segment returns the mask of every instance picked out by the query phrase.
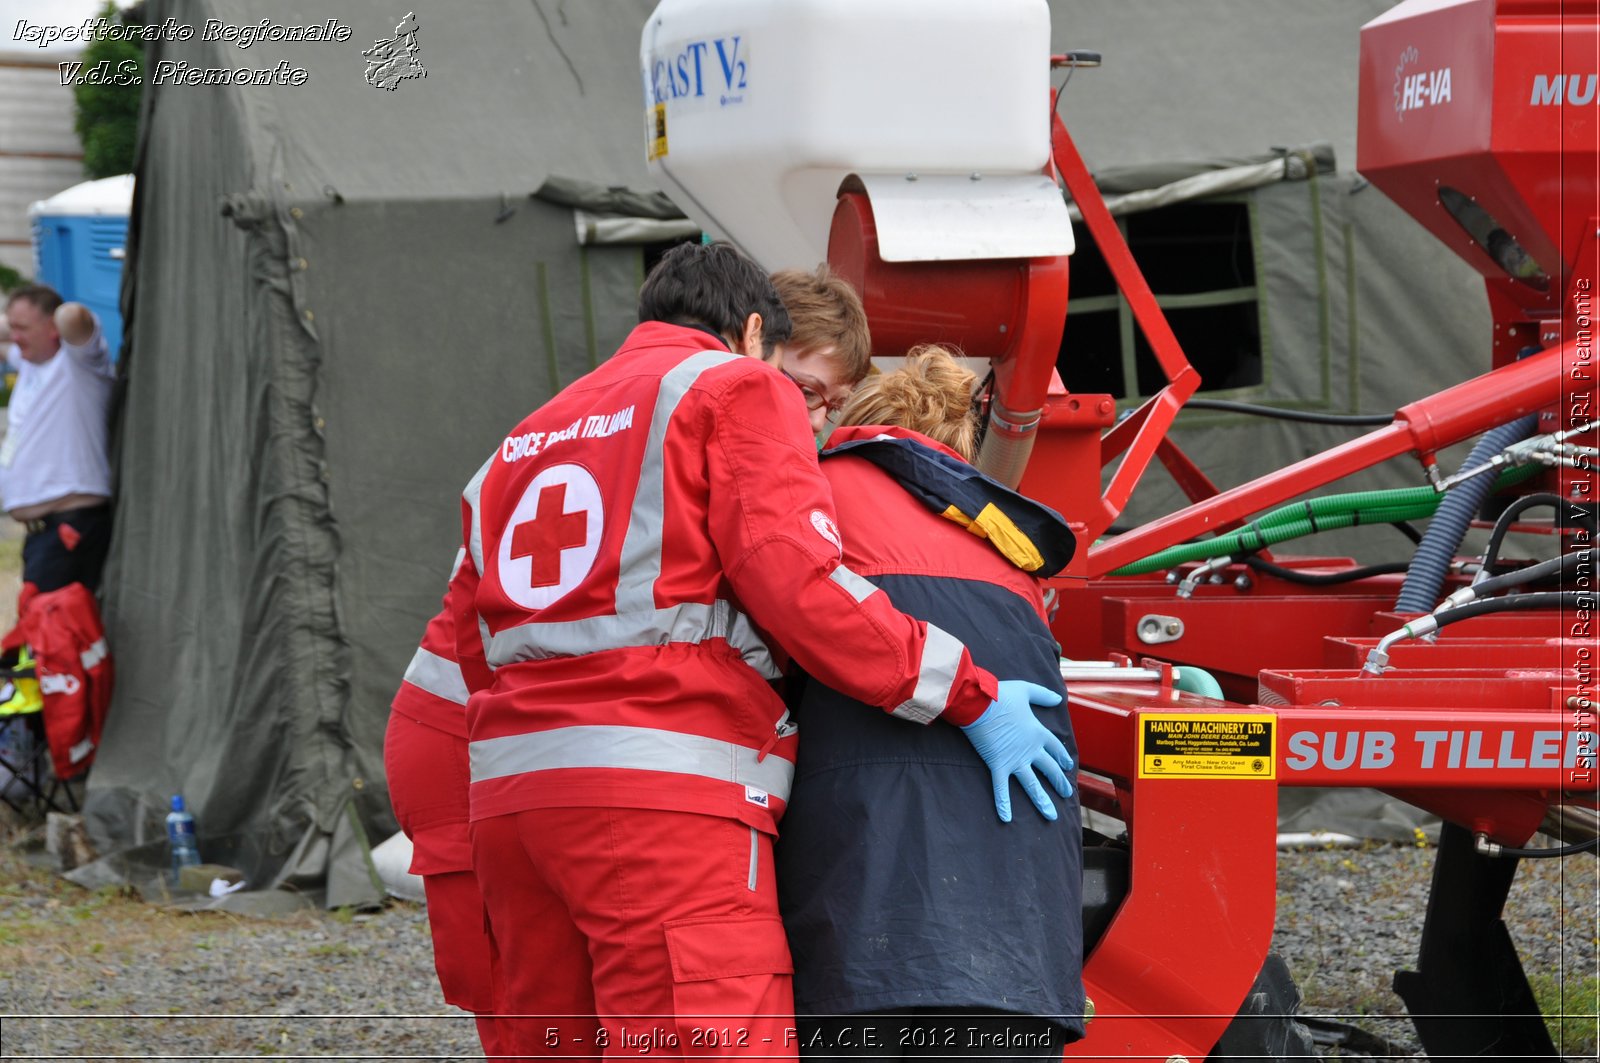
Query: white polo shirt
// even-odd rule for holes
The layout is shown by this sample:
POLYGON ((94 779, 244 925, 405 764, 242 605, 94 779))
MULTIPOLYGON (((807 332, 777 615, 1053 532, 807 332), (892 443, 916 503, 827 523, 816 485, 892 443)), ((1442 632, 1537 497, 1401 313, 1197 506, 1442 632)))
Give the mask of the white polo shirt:
POLYGON ((9 404, 6 438, 0 445, 0 508, 7 511, 51 501, 76 493, 111 496, 111 473, 108 452, 108 414, 114 371, 97 319, 92 337, 82 345, 72 346, 63 341, 55 356, 41 365, 26 362, 16 344, 6 346, 5 359, 18 373, 9 404))

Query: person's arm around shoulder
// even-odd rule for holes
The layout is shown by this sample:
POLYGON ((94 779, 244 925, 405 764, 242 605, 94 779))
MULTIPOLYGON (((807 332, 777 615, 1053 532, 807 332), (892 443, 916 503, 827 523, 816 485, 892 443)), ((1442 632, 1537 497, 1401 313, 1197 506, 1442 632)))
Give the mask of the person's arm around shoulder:
POLYGON ((736 595, 758 624, 815 678, 853 697, 923 724, 937 717, 966 724, 982 713, 993 696, 995 678, 973 665, 960 642, 897 612, 872 586, 840 565, 842 550, 835 523, 831 491, 818 465, 799 392, 770 369, 751 361, 728 367, 735 377, 707 401, 706 457, 710 492, 709 531, 736 595), (937 659, 941 682, 918 683, 937 659))
POLYGON ((817 463, 799 393, 780 379, 752 367, 727 387, 707 414, 715 419, 706 451, 712 492, 710 531, 737 596, 755 619, 814 677, 837 690, 919 724, 938 719, 961 726, 992 773, 997 814, 1010 820, 1009 781, 1014 776, 1046 819, 1057 815, 1036 774, 1042 772, 1064 797, 1072 792, 1065 773, 1073 767, 1064 747, 1033 717, 1031 705, 1054 706, 1061 700, 1054 692, 1020 681, 1001 682, 973 662, 965 646, 947 632, 901 613, 877 587, 841 564, 842 547, 834 520, 831 490, 817 463))
POLYGON ((64 351, 93 370, 110 375, 111 367, 108 349, 97 317, 87 306, 77 302, 66 302, 55 310, 54 321, 64 351))

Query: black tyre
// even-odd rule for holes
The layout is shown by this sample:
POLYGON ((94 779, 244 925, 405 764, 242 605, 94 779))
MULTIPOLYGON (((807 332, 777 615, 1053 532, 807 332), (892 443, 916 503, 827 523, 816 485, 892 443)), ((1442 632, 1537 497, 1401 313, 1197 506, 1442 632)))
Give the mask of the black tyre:
POLYGON ((1285 961, 1277 953, 1269 953, 1256 980, 1235 1017, 1208 1057, 1208 1063, 1237 1060, 1270 1061, 1306 1060, 1319 1058, 1309 1029, 1296 1019, 1302 1000, 1285 961))

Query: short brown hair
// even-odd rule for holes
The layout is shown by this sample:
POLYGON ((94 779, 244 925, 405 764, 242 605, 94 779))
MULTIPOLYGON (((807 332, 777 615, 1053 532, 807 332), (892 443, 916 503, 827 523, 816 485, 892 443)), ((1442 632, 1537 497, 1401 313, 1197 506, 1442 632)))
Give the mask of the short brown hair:
POLYGON ((957 362, 948 348, 930 344, 911 348, 902 367, 889 373, 875 374, 859 386, 840 412, 840 425, 875 425, 898 426, 917 431, 947 446, 971 462, 976 446, 976 420, 972 408, 972 389, 977 376, 957 362))
POLYGON ((784 269, 773 273, 771 279, 788 312, 792 325, 789 343, 801 350, 834 346, 832 357, 846 382, 853 385, 866 376, 870 368, 871 342, 868 324, 862 301, 852 286, 823 263, 814 270, 784 269))
POLYGON ((52 288, 44 285, 32 284, 16 288, 7 295, 4 306, 8 309, 16 302, 26 301, 47 317, 53 314, 63 303, 62 297, 52 288))

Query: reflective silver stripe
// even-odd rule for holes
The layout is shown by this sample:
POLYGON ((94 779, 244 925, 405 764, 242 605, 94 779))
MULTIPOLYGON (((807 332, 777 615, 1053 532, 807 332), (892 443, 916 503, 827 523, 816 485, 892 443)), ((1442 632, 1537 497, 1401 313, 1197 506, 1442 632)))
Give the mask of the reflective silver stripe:
POLYGON ((725 638, 764 679, 778 677, 769 653, 752 626, 728 601, 720 600, 712 604, 690 603, 644 612, 586 618, 565 622, 531 623, 509 628, 494 635, 486 645, 489 664, 496 667, 514 662, 580 655, 614 649, 665 645, 669 643, 699 643, 711 638, 725 638))
MULTIPOLYGON (((480 467, 464 490, 463 497, 469 506, 471 515, 468 546, 479 580, 484 577, 483 537, 480 500, 482 486, 487 473, 499 455, 498 451, 480 467)), ((488 625, 478 613, 478 625, 481 642, 486 648, 490 640, 488 625)), ((452 571, 452 580, 464 559, 464 555, 458 555, 456 569, 452 571)))
POLYGON ((405 673, 403 680, 438 697, 465 706, 468 700, 469 692, 458 664, 419 647, 405 673))
POLYGON ((941 714, 947 705, 959 666, 964 647, 960 641, 932 624, 928 624, 919 677, 912 697, 892 710, 893 715, 921 723, 929 722, 941 714))
POLYGON ((840 564, 829 575, 830 579, 851 594, 858 603, 864 600, 879 589, 876 585, 840 564))
POLYGON ((463 547, 458 549, 451 567, 449 579, 453 580, 457 574, 466 556, 466 549, 463 547))
POLYGON ((736 610, 732 610, 732 618, 726 638, 729 644, 740 652, 745 663, 767 680, 781 679, 783 673, 775 664, 767 646, 746 615, 736 610))
POLYGON ((742 357, 729 351, 702 351, 688 358, 663 376, 653 411, 640 467, 640 473, 620 553, 618 582, 615 597, 617 614, 640 613, 654 609, 654 585, 661 572, 661 538, 664 519, 664 452, 665 436, 675 409, 702 373, 742 357))
POLYGON ((466 487, 463 493, 463 498, 470 508, 471 516, 468 546, 476 569, 481 578, 485 570, 483 551, 483 537, 480 498, 483 483, 487 473, 498 455, 493 455, 479 468, 466 487))
POLYGON ((755 827, 750 827, 750 847, 748 880, 747 884, 748 890, 753 891, 757 889, 758 878, 757 874, 758 862, 758 833, 755 827))
MULTIPOLYGON (((480 614, 477 615, 480 638, 480 642, 485 648, 486 655, 487 649, 491 639, 487 623, 480 614)), ((487 667, 492 671, 496 666, 492 663, 486 662, 487 667)))
POLYGON ((106 640, 102 637, 98 639, 86 649, 80 653, 80 660, 82 668, 87 671, 92 669, 106 658, 108 651, 106 640))
POLYGON ((666 730, 615 725, 584 725, 476 741, 468 747, 473 783, 536 771, 579 768, 632 769, 686 774, 751 787, 787 802, 795 764, 771 752, 761 758, 758 750, 710 738, 666 730))

